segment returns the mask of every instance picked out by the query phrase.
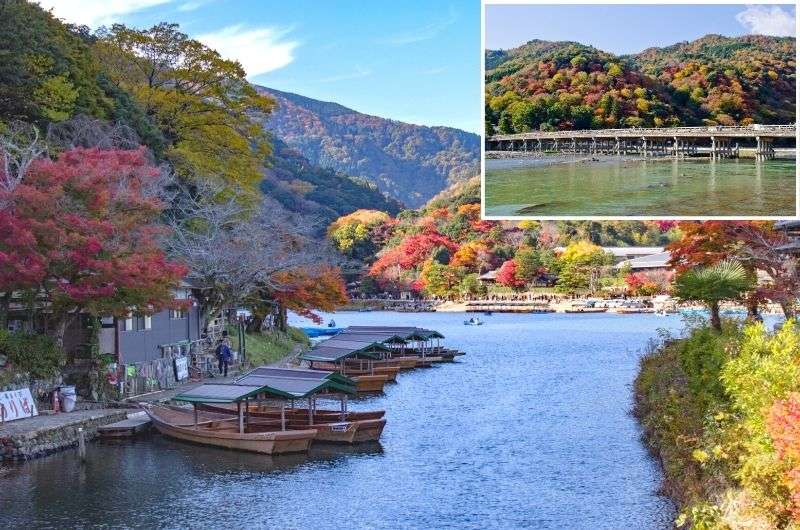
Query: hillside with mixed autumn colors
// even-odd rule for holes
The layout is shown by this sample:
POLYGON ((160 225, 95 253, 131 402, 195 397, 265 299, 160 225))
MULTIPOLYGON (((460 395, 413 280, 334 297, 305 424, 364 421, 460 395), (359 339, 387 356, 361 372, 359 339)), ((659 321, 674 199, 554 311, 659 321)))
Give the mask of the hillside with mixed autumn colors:
POLYGON ((479 173, 480 137, 475 134, 448 127, 431 127, 416 125, 364 114, 335 103, 319 101, 299 95, 258 86, 259 93, 267 95, 277 101, 277 107, 265 122, 265 127, 298 151, 313 164, 338 171, 364 179, 376 185, 380 191, 410 207, 419 207, 447 186, 467 179, 479 173))
MULTIPOLYGON (((502 288, 519 289, 556 282, 556 287, 565 291, 579 290, 588 286, 590 267, 608 265, 609 256, 602 251, 601 246, 664 245, 675 239, 677 234, 674 222, 602 221, 533 222, 488 221, 480 219, 480 180, 475 178, 445 190, 420 210, 404 210, 395 217, 373 210, 361 210, 339 218, 328 228, 328 237, 336 248, 347 258, 362 265, 361 289, 363 293, 412 291, 424 296, 448 298, 485 294, 486 287, 477 279, 481 274, 497 269, 497 282, 502 288)), ((667 278, 623 275, 606 278, 609 282, 641 288, 644 284, 650 289, 664 288, 667 278)))
POLYGON ((634 55, 618 56, 575 42, 552 42, 533 40, 512 50, 489 50, 485 52, 486 72, 486 128, 489 133, 593 128, 707 125, 745 125, 753 123, 786 124, 795 122, 796 52, 795 38, 748 35, 734 38, 717 35, 708 35, 693 42, 684 42, 663 48, 651 48, 634 55))

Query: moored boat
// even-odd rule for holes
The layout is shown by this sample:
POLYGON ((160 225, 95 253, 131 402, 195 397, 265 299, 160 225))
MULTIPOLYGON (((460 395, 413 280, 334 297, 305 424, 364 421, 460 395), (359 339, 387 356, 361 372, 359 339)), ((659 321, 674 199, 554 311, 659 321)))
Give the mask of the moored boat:
POLYGON ((272 422, 266 424, 250 423, 241 430, 237 424, 238 420, 235 416, 194 412, 190 409, 182 410, 175 407, 168 407, 157 405, 149 405, 145 410, 157 430, 167 436, 185 441, 230 449, 269 454, 281 454, 307 451, 317 433, 315 429, 291 430, 282 430, 272 422))
MULTIPOLYGON (((292 409, 285 411, 287 429, 315 429, 317 433, 314 439, 317 441, 333 443, 352 443, 378 441, 386 424, 382 411, 358 412, 341 413, 336 411, 314 410, 310 414, 309 409, 292 409)), ((281 412, 279 408, 253 405, 248 410, 248 414, 252 417, 273 420, 280 420, 281 412)), ((208 404, 200 407, 210 412, 227 413, 235 412, 228 406, 208 404)))
MULTIPOLYGON (((316 441, 343 443, 353 443, 361 441, 377 441, 385 426, 384 411, 348 412, 348 396, 357 393, 358 381, 333 371, 327 371, 269 367, 258 367, 236 379, 236 384, 265 385, 274 391, 282 392, 290 395, 288 409, 283 401, 279 407, 259 401, 250 404, 245 410, 248 416, 260 420, 282 420, 288 429, 306 429, 311 428, 317 430, 316 441), (341 406, 339 411, 317 409, 317 399, 338 400, 341 406), (304 399, 308 402, 308 408, 295 408, 295 402, 304 399)), ((217 407, 224 411, 232 411, 232 405, 210 405, 206 408, 217 407)))

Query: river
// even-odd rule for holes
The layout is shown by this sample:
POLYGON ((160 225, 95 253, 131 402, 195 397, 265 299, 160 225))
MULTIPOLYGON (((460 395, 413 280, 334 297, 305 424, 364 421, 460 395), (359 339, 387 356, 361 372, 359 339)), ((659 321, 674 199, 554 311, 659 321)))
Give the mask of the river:
POLYGON ((671 501, 657 494, 661 471, 642 445, 636 420, 629 414, 632 404, 632 384, 641 352, 660 327, 681 329, 678 316, 594 314, 590 315, 538 314, 482 316, 485 326, 463 326, 464 313, 349 313, 334 314, 337 326, 386 324, 426 326, 443 332, 447 344, 467 352, 458 362, 404 373, 383 395, 355 401, 351 409, 385 408, 388 421, 381 443, 355 450, 333 446, 314 450, 311 454, 273 458, 185 444, 153 433, 135 441, 90 443, 87 464, 81 466, 74 450, 0 470, 0 528, 79 527, 225 528, 252 527, 298 529, 338 526, 345 528, 405 528, 670 529, 675 515, 671 501))
POLYGON ((796 165, 794 160, 774 160, 758 162, 752 159, 737 159, 712 162, 707 159, 661 160, 635 160, 607 156, 598 162, 545 160, 524 158, 518 159, 486 159, 485 198, 486 215, 494 216, 534 216, 538 215, 581 216, 690 216, 694 215, 745 216, 795 216, 795 179, 796 165))

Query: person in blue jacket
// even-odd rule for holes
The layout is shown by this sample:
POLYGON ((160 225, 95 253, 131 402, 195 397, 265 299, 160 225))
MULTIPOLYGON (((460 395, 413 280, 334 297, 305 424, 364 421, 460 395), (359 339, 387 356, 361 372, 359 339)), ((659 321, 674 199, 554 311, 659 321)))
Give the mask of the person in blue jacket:
POLYGON ((216 350, 217 360, 218 358, 218 369, 220 374, 227 378, 229 364, 232 358, 232 354, 226 339, 220 339, 219 343, 216 350))

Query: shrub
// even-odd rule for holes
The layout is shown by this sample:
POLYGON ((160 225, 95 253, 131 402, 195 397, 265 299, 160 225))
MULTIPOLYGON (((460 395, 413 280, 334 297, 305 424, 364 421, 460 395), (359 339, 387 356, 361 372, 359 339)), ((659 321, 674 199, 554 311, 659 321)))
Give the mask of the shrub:
POLYGON ((687 379, 688 386, 693 395, 703 409, 707 410, 717 403, 726 400, 725 389, 720 379, 720 374, 728 355, 727 351, 733 346, 732 342, 738 333, 734 326, 726 327, 723 334, 715 333, 709 326, 695 329, 687 339, 679 343, 678 354, 680 365, 687 379))
POLYGON ((8 361, 16 371, 29 374, 31 378, 37 379, 51 377, 57 374, 60 367, 65 363, 65 356, 63 350, 57 345, 53 339, 46 335, 4 331, 0 329, 0 354, 5 355, 8 361))

